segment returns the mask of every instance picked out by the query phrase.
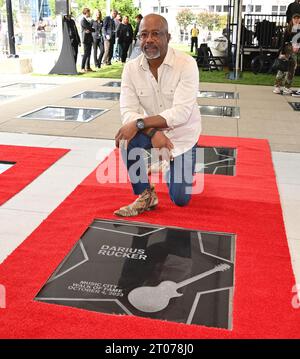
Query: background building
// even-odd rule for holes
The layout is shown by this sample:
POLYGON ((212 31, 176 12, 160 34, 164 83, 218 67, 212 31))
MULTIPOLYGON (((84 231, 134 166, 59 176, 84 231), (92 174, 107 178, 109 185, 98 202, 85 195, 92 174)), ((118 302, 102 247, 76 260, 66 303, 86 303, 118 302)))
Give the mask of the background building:
MULTIPOLYGON (((169 30, 172 36, 173 41, 177 42, 180 41, 180 28, 176 20, 177 13, 182 10, 188 8, 196 14, 200 12, 209 12, 216 13, 220 15, 226 15, 228 12, 228 0, 155 0, 151 1, 147 0, 136 0, 135 5, 140 8, 143 15, 150 13, 159 13, 167 18, 169 25, 169 30)), ((244 0, 242 9, 243 13, 260 14, 285 15, 287 7, 294 0, 244 0)), ((207 37, 207 33, 204 32, 202 38, 207 37)), ((201 37, 200 33, 200 40, 202 41, 201 37)))

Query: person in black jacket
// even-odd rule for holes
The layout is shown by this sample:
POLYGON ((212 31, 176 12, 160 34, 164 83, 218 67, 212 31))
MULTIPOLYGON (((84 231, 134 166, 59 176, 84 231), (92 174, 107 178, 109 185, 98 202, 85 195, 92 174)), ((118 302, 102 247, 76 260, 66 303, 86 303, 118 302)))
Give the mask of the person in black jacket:
POLYGON ((119 24, 117 32, 118 42, 120 46, 121 50, 121 59, 122 63, 125 63, 126 61, 127 56, 129 47, 132 42, 133 38, 133 30, 131 25, 129 22, 129 18, 128 16, 124 16, 122 21, 123 22, 119 24))
POLYGON ((136 21, 136 27, 134 31, 133 38, 136 43, 137 40, 137 36, 139 32, 139 29, 140 23, 143 18, 144 17, 140 14, 138 14, 135 19, 136 21))
POLYGON ((114 19, 118 13, 116 10, 112 10, 110 16, 106 16, 103 21, 103 27, 102 31, 104 40, 104 52, 103 63, 107 65, 111 65, 111 61, 113 54, 113 49, 115 41, 115 31, 116 31, 115 27, 115 23, 114 19))
POLYGON ((92 27, 94 28, 95 32, 92 33, 93 39, 93 47, 94 59, 94 63, 97 68, 101 68, 101 64, 104 53, 104 45, 102 33, 103 22, 102 19, 102 14, 100 10, 96 10, 95 15, 95 19, 92 23, 92 27), (98 49, 99 47, 100 52, 98 58, 97 55, 98 49))
POLYGON ((96 31, 92 28, 92 24, 90 18, 91 13, 89 8, 84 8, 82 12, 83 13, 83 17, 81 21, 82 37, 82 42, 84 45, 84 52, 82 60, 81 71, 82 72, 84 72, 93 71, 90 66, 90 62, 91 50, 93 42, 92 32, 96 31))
POLYGON ((261 21, 256 23, 254 36, 257 38, 258 44, 261 47, 267 48, 272 46, 272 39, 274 38, 276 29, 276 23, 265 19, 261 21))
POLYGON ((75 22, 72 18, 71 15, 65 15, 64 18, 65 22, 66 22, 70 39, 71 44, 73 51, 74 58, 75 62, 75 66, 77 62, 78 50, 78 46, 81 46, 80 36, 79 36, 77 28, 75 22))
POLYGON ((286 15, 286 22, 289 24, 292 19, 292 16, 295 14, 300 14, 300 0, 295 0, 295 1, 289 4, 287 8, 286 15))

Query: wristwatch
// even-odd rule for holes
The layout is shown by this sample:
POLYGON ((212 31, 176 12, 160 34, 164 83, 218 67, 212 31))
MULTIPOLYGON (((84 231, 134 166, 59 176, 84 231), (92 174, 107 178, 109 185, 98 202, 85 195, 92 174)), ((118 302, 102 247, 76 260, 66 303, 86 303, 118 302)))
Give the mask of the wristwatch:
POLYGON ((144 130, 145 128, 145 124, 143 119, 137 119, 136 124, 137 129, 140 131, 144 130))
POLYGON ((150 129, 152 130, 148 132, 147 135, 149 138, 152 138, 158 130, 157 128, 152 128, 154 129, 150 129))

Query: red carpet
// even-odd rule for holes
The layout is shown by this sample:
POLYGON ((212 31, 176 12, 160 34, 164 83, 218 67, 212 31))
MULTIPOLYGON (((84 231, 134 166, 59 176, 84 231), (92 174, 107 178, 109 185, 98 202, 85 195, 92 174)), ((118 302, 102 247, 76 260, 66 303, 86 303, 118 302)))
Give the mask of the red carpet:
POLYGON ((294 293, 292 291, 295 281, 292 271, 277 187, 268 143, 264 140, 212 137, 201 137, 201 145, 237 147, 237 175, 233 177, 206 175, 204 192, 194 196, 189 206, 183 209, 172 205, 164 189, 159 187, 160 204, 157 210, 135 217, 136 221, 213 231, 236 233, 237 237, 235 271, 235 287, 233 309, 233 330, 226 330, 147 319, 139 317, 109 315, 34 301, 33 299, 43 285, 94 218, 114 219, 112 213, 114 209, 130 201, 133 197, 125 185, 116 186, 95 184, 95 172, 90 175, 37 229, 0 267, 0 283, 6 286, 7 296, 7 309, 0 309, 0 337, 5 338, 260 338, 300 338, 300 310, 294 309, 291 304, 294 293))
POLYGON ((65 154, 70 150, 63 149, 41 148, 36 147, 16 146, 12 146, 0 145, 0 161, 15 162, 15 165, 10 168, 6 171, 0 174, 0 205, 1 205, 16 194, 30 183, 65 154))

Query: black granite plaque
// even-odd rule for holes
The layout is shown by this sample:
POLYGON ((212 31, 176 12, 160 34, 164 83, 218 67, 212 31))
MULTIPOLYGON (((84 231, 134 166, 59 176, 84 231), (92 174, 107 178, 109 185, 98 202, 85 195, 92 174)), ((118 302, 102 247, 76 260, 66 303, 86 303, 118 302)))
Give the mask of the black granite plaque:
POLYGON ((232 305, 234 278, 235 235, 230 234, 215 233, 171 227, 154 226, 144 223, 102 220, 98 219, 93 222, 36 296, 36 300, 99 312, 140 316, 190 324, 195 324, 230 329, 232 325, 232 305))
POLYGON ((12 83, 14 84, 10 84, 2 86, 0 87, 2 88, 17 89, 41 89, 57 86, 57 84, 45 83, 12 83))
POLYGON ((107 92, 93 91, 85 91, 81 93, 72 97, 72 98, 87 99, 92 99, 107 100, 111 100, 118 101, 120 97, 120 93, 107 92))
POLYGON ((218 117, 226 117, 239 118, 240 114, 240 110, 239 107, 229 106, 216 106, 200 105, 199 107, 201 115, 203 116, 218 117))
POLYGON ((296 111, 300 111, 300 102, 289 102, 290 106, 296 111))
POLYGON ((197 97, 200 98, 209 98, 228 99, 238 99, 239 97, 238 93, 233 92, 215 91, 199 91, 197 97))
POLYGON ((106 83, 101 86, 116 87, 121 87, 121 82, 119 81, 110 81, 106 83))
MULTIPOLYGON (((199 146, 198 148, 204 151, 198 156, 196 156, 196 161, 195 172, 200 173, 217 175, 235 176, 236 154, 236 149, 232 148, 220 147, 207 147, 199 146)), ((145 160, 150 172, 150 167, 152 169, 152 161, 153 161, 150 150, 145 150, 145 160)), ((158 165, 154 162, 155 168, 151 172, 157 172, 158 165)), ((163 170, 167 172, 167 168, 163 170)))
POLYGON ((101 115, 108 110, 102 109, 81 108, 63 107, 47 106, 45 107, 20 116, 22 118, 28 119, 51 120, 71 121, 84 122, 88 122, 101 115))
POLYGON ((12 167, 15 163, 15 162, 0 161, 0 174, 4 173, 7 170, 12 167))
POLYGON ((235 175, 236 155, 236 149, 232 148, 218 147, 203 147, 199 146, 204 150, 204 163, 196 163, 195 173, 202 172, 205 174, 222 175, 233 176, 235 175))

